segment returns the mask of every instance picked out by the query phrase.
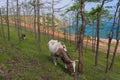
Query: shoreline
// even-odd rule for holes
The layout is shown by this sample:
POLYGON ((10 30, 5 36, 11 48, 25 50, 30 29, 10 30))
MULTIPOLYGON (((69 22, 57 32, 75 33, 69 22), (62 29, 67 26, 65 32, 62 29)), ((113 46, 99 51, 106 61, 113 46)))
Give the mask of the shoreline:
MULTIPOLYGON (((108 43, 108 40, 110 39, 106 39, 100 38, 101 43, 102 42, 104 42, 108 43)), ((112 42, 114 45, 116 43, 116 39, 112 39, 111 43, 112 42)), ((120 42, 120 41, 119 40, 119 42, 120 42)))
MULTIPOLYGON (((108 39, 106 39, 100 38, 100 42, 99 46, 100 50, 102 50, 107 51, 108 41, 108 39)), ((52 35, 53 33, 53 31, 51 29, 47 28, 44 30, 44 27, 41 26, 40 28, 41 32, 44 32, 50 35, 52 35)), ((89 37, 88 39, 86 36, 84 36, 84 44, 88 43, 87 42, 87 39, 88 41, 89 47, 92 48, 92 38, 89 37)), ((64 38, 64 33, 60 31, 56 30, 54 33, 55 38, 56 37, 64 38)), ((68 35, 67 39, 68 37, 68 40, 75 41, 75 35, 73 34, 69 34, 71 35, 68 35)), ((110 52, 112 53, 114 49, 116 41, 115 39, 112 39, 112 45, 114 46, 111 46, 111 51, 110 52)), ((26 28, 33 29, 34 28, 33 25, 26 25, 26 28)), ((120 54, 120 43, 118 46, 117 53, 120 54)), ((23 26, 24 26, 24 23, 20 24, 23 26)), ((36 29, 37 31, 37 28, 36 29)), ((95 40, 95 39, 94 38, 94 40, 95 40)), ((120 42, 120 41, 119 40, 119 42, 120 42)))

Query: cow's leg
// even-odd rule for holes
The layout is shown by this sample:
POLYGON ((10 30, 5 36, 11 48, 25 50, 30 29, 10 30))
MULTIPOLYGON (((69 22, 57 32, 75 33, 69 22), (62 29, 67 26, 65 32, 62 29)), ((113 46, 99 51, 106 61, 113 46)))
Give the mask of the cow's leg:
POLYGON ((65 69, 67 69, 67 65, 65 63, 65 69))
POLYGON ((57 59, 58 58, 53 55, 52 56, 53 62, 56 67, 57 63, 56 61, 57 59))
POLYGON ((74 72, 75 72, 75 68, 76 64, 74 60, 72 63, 74 72))

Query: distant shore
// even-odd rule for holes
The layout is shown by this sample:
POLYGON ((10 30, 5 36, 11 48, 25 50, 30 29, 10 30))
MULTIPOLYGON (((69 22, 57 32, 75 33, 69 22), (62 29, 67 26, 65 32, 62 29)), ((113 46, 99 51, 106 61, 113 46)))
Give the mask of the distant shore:
MULTIPOLYGON (((100 42, 99 46, 100 50, 102 50, 107 51, 108 43, 108 39, 106 39, 100 38, 100 42)), ((54 36, 62 38, 64 38, 64 33, 60 31, 56 30, 55 29, 54 36)), ((50 35, 54 34, 53 33, 52 29, 46 28, 46 30, 44 30, 44 29, 42 26, 40 27, 41 29, 40 28, 41 32, 43 31, 50 35)), ((84 42, 85 44, 88 43, 89 45, 89 47, 92 48, 92 38, 89 38, 88 42, 87 41, 87 37, 84 38, 84 42)), ((75 35, 73 34, 69 35, 68 36, 68 40, 75 41, 75 35)), ((113 46, 111 48, 111 54, 114 50, 114 48, 116 41, 115 39, 112 39, 112 44, 113 46)), ((26 25, 27 28, 33 29, 34 28, 33 25, 26 25)), ((120 43, 117 50, 117 54, 118 52, 120 55, 120 43)), ((24 26, 24 23, 21 23, 22 26, 24 26)), ((37 29, 37 28, 36 27, 36 29, 37 29)))
MULTIPOLYGON (((110 39, 106 39, 100 38, 100 41, 107 43, 108 43, 108 40, 110 39)), ((112 41, 111 41, 113 44, 116 43, 116 39, 112 39, 112 41)), ((119 42, 120 42, 120 41, 119 40, 119 42)))

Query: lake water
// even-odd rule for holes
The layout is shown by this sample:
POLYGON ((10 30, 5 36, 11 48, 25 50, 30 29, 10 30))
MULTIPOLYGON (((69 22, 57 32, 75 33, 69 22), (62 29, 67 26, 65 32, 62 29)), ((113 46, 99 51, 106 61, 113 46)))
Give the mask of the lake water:
MULTIPOLYGON (((108 34, 110 31, 112 24, 111 22, 108 22, 104 23, 104 25, 100 27, 100 38, 108 39, 106 38, 108 38, 108 34)), ((87 25, 86 24, 85 36, 93 37, 92 36, 92 28, 94 27, 87 25)), ((114 28, 114 37, 113 37, 115 40, 116 36, 116 31, 118 27, 118 24, 116 24, 114 28)), ((71 34, 75 34, 76 32, 76 31, 73 27, 71 30, 71 34)), ((96 26, 94 29, 94 32, 96 32, 96 26)), ((119 34, 119 40, 120 38, 120 33, 119 34)), ((97 33, 94 33, 94 37, 95 35, 97 33)), ((66 29, 69 30, 69 28, 66 29)), ((80 23, 79 26, 81 25, 80 23)), ((119 31, 120 32, 120 28, 119 31)))

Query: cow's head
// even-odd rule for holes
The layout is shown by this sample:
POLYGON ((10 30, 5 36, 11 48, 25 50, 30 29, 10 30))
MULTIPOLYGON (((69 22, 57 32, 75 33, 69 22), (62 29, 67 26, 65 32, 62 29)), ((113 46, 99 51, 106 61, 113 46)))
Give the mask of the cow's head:
POLYGON ((62 42, 60 42, 61 43, 61 47, 65 50, 63 51, 67 51, 66 45, 62 42))
POLYGON ((69 70, 70 74, 74 76, 75 75, 75 71, 76 63, 74 59, 73 61, 70 62, 72 63, 67 64, 67 69, 69 70))

